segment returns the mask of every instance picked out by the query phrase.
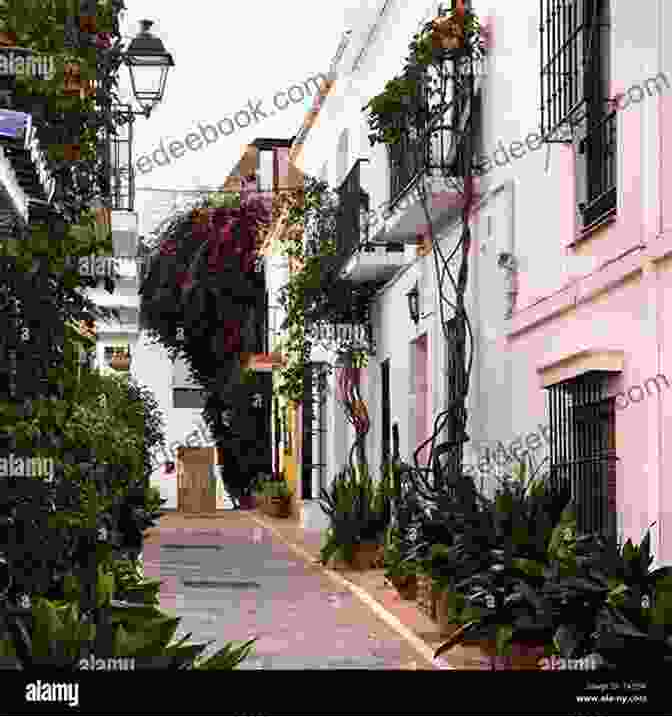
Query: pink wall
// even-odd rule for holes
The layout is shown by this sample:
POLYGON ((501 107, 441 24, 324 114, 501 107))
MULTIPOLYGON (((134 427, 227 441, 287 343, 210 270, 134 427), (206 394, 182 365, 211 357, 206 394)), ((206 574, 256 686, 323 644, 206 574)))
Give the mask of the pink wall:
MULTIPOLYGON (((520 301, 508 338, 514 363, 526 362, 530 415, 545 409, 545 391, 540 388, 537 368, 584 349, 623 351, 625 369, 608 384, 611 396, 632 389, 635 397, 642 395, 637 387, 648 387, 641 400, 630 400, 616 409, 617 509, 622 515, 623 536, 638 542, 651 523, 657 522, 658 545, 655 553, 659 563, 672 564, 672 422, 672 330, 666 330, 665 317, 672 317, 672 259, 665 258, 672 246, 672 92, 660 96, 658 150, 654 159, 644 155, 642 142, 644 113, 630 109, 619 114, 618 137, 620 170, 618 174, 618 205, 616 221, 580 242, 579 253, 600 258, 594 273, 571 280, 568 286, 546 286, 545 298, 535 303, 525 284, 525 275, 520 276, 520 301), (658 375, 666 376, 671 386, 658 392, 653 382, 644 383, 658 375), (659 203, 651 202, 644 192, 658 180, 659 203), (644 171, 648 182, 641 182, 644 171)), ((555 233, 570 256, 574 249, 568 247, 575 235, 568 222, 555 233)), ((569 170, 563 179, 562 200, 565 204, 573 194, 574 172, 569 170)))

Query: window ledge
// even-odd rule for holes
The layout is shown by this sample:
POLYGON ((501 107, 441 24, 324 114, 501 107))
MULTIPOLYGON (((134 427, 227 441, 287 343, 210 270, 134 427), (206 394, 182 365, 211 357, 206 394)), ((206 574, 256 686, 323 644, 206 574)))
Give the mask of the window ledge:
POLYGON ((624 352, 619 350, 591 349, 586 349, 570 355, 564 356, 538 368, 537 371, 542 389, 574 378, 585 373, 596 371, 611 373, 622 373, 624 365, 624 352))
POLYGON ((613 208, 589 225, 580 230, 572 241, 568 244, 568 248, 573 248, 590 238, 601 229, 611 224, 616 220, 617 216, 616 208, 613 208))

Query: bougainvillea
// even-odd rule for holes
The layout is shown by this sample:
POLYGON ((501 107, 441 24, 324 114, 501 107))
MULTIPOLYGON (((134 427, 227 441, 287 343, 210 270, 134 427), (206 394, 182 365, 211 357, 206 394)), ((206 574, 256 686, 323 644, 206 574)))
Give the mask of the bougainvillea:
POLYGON ((238 378, 241 352, 253 351, 255 315, 263 275, 255 271, 258 237, 261 229, 268 224, 270 214, 268 202, 251 192, 245 190, 239 194, 209 197, 194 208, 175 217, 164 232, 141 288, 141 320, 149 335, 166 347, 173 359, 181 356, 185 358, 195 380, 209 390, 218 394, 238 378))

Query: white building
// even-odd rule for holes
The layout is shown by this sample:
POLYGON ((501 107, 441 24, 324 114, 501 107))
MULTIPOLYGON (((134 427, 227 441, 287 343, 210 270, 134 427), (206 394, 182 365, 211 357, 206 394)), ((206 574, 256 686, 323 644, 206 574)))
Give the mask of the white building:
POLYGON ((191 382, 184 362, 171 362, 165 348, 149 340, 139 326, 138 319, 140 298, 138 294, 142 262, 134 259, 138 244, 138 216, 135 212, 112 212, 112 233, 117 270, 121 276, 116 280, 114 293, 107 292, 102 283, 88 294, 98 305, 117 309, 120 314, 120 321, 96 322, 97 339, 95 364, 103 373, 115 371, 109 366, 115 347, 126 347, 130 354, 130 374, 153 392, 163 413, 166 450, 156 452, 156 467, 150 479, 150 484, 158 486, 167 502, 164 508, 177 509, 177 472, 163 476, 162 465, 165 460, 176 462, 175 453, 178 446, 206 447, 213 444, 201 416, 201 390, 191 382))
MULTIPOLYGON (((476 187, 480 197, 473 219, 466 306, 474 339, 464 462, 490 487, 499 469, 484 457, 504 458, 513 445, 520 456, 523 442, 538 463, 548 456, 557 477, 567 476, 574 489, 599 478, 605 486, 582 498, 584 511, 606 514, 636 541, 653 520, 668 526, 670 493, 664 480, 662 439, 665 392, 614 417, 613 401, 649 376, 665 376, 663 313, 633 311, 638 291, 648 291, 645 304, 664 299, 661 241, 670 232, 666 214, 669 121, 669 60, 662 37, 671 17, 664 3, 652 3, 650 23, 641 24, 628 4, 595 1, 503 3, 467 1, 489 31, 486 60, 476 68, 476 103, 461 108, 461 118, 479 128, 476 136, 483 172, 476 187), (583 416, 579 384, 599 381, 602 398, 583 416), (558 398, 571 402, 564 418, 549 406, 558 398), (639 496, 631 475, 641 470, 646 491, 639 496), (650 458, 642 470, 642 446, 650 458), (561 142, 543 142, 542 133, 561 142)), ((418 256, 409 246, 426 223, 408 165, 409 153, 396 154, 383 145, 370 146, 364 105, 401 71, 412 36, 442 9, 435 2, 425 7, 384 0, 353 10, 348 42, 337 66, 337 81, 321 107, 319 121, 303 134, 300 167, 306 174, 321 177, 345 194, 364 191, 376 222, 367 235, 377 247, 370 253, 356 252, 343 269, 354 283, 376 278, 382 285, 371 305, 376 352, 369 360, 366 395, 371 421, 367 444, 370 467, 376 472, 393 423, 399 423, 402 457, 409 461, 420 440, 432 433, 433 418, 446 407, 451 388, 451 344, 443 339, 434 256, 418 256), (406 294, 418 283, 420 319, 410 320, 406 294), (405 247, 391 259, 391 241, 405 247), (379 207, 391 207, 391 215, 378 217, 379 207)), ((345 460, 354 436, 334 398, 333 377, 325 410, 327 429, 323 480, 329 481, 345 460)), ((432 211, 444 257, 458 244, 460 225, 454 194, 435 184, 432 211)), ((446 298, 455 297, 447 283, 446 298)))

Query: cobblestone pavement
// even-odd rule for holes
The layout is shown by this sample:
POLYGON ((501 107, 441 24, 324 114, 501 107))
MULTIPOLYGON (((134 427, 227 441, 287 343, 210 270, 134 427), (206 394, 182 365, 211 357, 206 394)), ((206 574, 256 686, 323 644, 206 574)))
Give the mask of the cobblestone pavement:
POLYGON ((242 667, 248 669, 433 669, 414 648, 352 593, 326 575, 319 566, 304 561, 275 536, 244 513, 233 511, 216 518, 190 518, 168 514, 146 539, 144 550, 145 575, 164 580, 160 595, 162 608, 183 618, 178 635, 191 632, 193 641, 216 641, 207 654, 219 649, 229 640, 243 640, 259 636, 254 652, 242 667))

